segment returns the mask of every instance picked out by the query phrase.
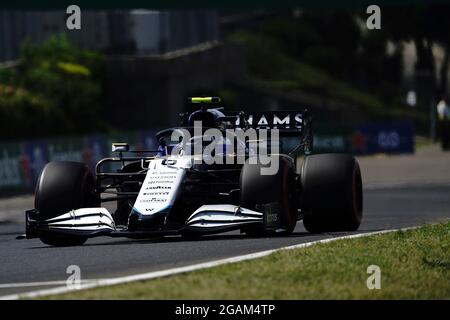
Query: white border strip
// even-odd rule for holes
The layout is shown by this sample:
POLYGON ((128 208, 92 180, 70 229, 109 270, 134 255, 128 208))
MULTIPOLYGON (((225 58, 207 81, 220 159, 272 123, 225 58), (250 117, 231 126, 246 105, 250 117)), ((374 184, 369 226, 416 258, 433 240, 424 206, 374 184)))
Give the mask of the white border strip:
MULTIPOLYGON (((67 284, 67 280, 60 280, 58 281, 50 281, 34 282, 14 283, 0 284, 0 289, 11 288, 33 287, 46 286, 50 286, 63 285, 67 284)), ((89 283, 93 280, 81 280, 80 283, 89 283)))
MULTIPOLYGON (((61 286, 49 289, 45 289, 22 293, 3 296, 0 296, 0 300, 14 300, 28 298, 35 298, 50 295, 62 294, 75 291, 90 289, 98 287, 115 285, 138 281, 148 280, 158 278, 170 276, 218 266, 233 263, 264 257, 276 252, 286 250, 305 248, 316 244, 327 243, 334 241, 346 239, 351 239, 399 231, 403 231, 420 228, 420 225, 415 227, 411 227, 356 234, 330 238, 274 249, 217 260, 181 267, 164 270, 126 276, 106 279, 98 279, 86 280, 76 287, 61 286)), ((33 283, 24 283, 24 286, 32 286, 33 283)), ((2 287, 6 287, 9 284, 1 284, 2 287)), ((12 284, 16 288, 20 284, 12 284)))

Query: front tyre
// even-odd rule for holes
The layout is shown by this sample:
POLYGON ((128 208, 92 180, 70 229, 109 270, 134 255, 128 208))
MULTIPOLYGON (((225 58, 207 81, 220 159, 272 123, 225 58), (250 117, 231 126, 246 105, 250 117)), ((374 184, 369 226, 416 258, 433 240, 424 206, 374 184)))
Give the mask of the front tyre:
MULTIPOLYGON (((292 233, 296 225, 297 220, 296 183, 295 173, 292 161, 286 156, 279 156, 279 167, 276 173, 272 175, 265 175, 261 174, 261 170, 264 166, 260 164, 251 164, 247 163, 243 166, 240 179, 241 199, 241 203, 242 207, 252 210, 259 211, 258 205, 272 203, 278 203, 280 206, 281 228, 288 233, 292 233)), ((254 228, 249 228, 243 229, 248 235, 255 236, 267 234, 266 230, 254 228)))
POLYGON ((87 237, 73 236, 66 235, 60 234, 56 234, 53 232, 40 232, 39 237, 40 240, 45 244, 52 246, 62 247, 73 246, 78 246, 82 245, 87 241, 87 237))
MULTIPOLYGON (((94 193, 94 177, 86 165, 82 163, 72 162, 50 162, 44 168, 41 173, 36 186, 35 197, 35 207, 38 212, 38 220, 43 221, 55 217, 68 212, 72 210, 87 207, 97 207, 101 204, 99 195, 94 193)), ((43 231, 38 234, 40 239, 43 243, 55 246, 70 246, 83 244, 88 239, 84 237, 68 235, 49 231, 43 231)))
POLYGON ((352 155, 346 154, 319 154, 307 156, 305 159, 301 169, 302 203, 303 221, 305 229, 311 232, 354 231, 358 229, 362 220, 363 200, 362 181, 360 169, 358 162, 352 155))

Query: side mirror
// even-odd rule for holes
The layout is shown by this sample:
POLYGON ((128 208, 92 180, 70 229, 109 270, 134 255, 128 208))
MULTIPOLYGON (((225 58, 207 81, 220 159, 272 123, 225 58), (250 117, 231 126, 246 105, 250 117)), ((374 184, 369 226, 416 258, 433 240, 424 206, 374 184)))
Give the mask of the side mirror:
POLYGON ((128 143, 112 143, 112 152, 128 152, 130 148, 128 143))

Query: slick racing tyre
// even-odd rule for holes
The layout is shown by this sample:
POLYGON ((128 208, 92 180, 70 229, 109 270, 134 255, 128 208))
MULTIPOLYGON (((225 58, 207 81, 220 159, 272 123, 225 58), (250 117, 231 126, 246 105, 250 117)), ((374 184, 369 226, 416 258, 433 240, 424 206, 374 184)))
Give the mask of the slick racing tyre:
POLYGON ((318 154, 307 156, 304 161, 301 170, 302 204, 303 221, 305 229, 311 232, 352 231, 357 230, 361 222, 363 206, 363 201, 362 182, 360 168, 358 162, 352 155, 346 154, 318 154))
MULTIPOLYGON (((81 163, 73 162, 50 162, 43 169, 38 180, 35 192, 35 208, 37 209, 40 221, 46 220, 68 212, 71 210, 86 207, 98 207, 100 204, 100 196, 94 194, 94 177, 86 165, 81 163)), ((57 246, 64 246, 81 245, 88 239, 84 237, 64 235, 53 232, 39 232, 40 240, 46 244, 57 246)))
MULTIPOLYGON (((281 227, 288 233, 292 233, 296 225, 297 219, 296 184, 294 167, 289 157, 281 155, 278 159, 279 161, 279 167, 275 174, 269 175, 261 174, 261 169, 266 167, 260 164, 249 164, 248 162, 243 166, 240 179, 241 201, 241 206, 250 210, 261 211, 259 205, 273 203, 278 203, 280 207, 281 227)), ((267 233, 261 228, 257 228, 253 227, 242 230, 250 235, 262 235, 267 233)))

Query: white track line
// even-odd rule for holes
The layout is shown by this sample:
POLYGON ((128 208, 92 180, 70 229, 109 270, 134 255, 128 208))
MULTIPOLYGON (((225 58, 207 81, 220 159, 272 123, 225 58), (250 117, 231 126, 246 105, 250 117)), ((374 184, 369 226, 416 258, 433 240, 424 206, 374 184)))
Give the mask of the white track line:
MULTIPOLYGON (((64 285, 68 284, 66 280, 60 280, 56 281, 50 281, 34 282, 14 283, 0 284, 0 289, 11 288, 32 287, 47 286, 64 285)), ((94 280, 80 280, 80 283, 88 283, 94 280)))
MULTIPOLYGON (((277 251, 305 248, 316 244, 327 243, 338 240, 365 237, 373 235, 382 234, 398 231, 404 231, 419 228, 419 226, 416 227, 412 227, 397 229, 393 229, 335 237, 274 249, 217 260, 213 261, 165 270, 132 275, 107 279, 100 279, 84 280, 77 288, 65 286, 55 287, 56 288, 38 290, 24 293, 0 296, 0 300, 13 300, 27 298, 35 298, 50 295, 60 294, 99 287, 121 284, 137 281, 147 280, 179 274, 218 266, 233 263, 265 257, 277 251)), ((5 289, 9 284, 2 284, 5 289)), ((25 283, 26 285, 31 286, 32 283, 25 283)), ((18 287, 20 284, 10 284, 18 287)))

